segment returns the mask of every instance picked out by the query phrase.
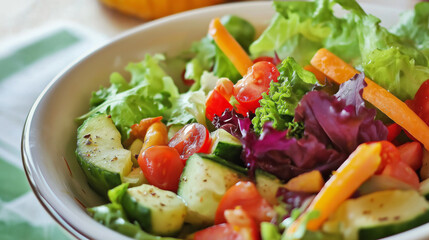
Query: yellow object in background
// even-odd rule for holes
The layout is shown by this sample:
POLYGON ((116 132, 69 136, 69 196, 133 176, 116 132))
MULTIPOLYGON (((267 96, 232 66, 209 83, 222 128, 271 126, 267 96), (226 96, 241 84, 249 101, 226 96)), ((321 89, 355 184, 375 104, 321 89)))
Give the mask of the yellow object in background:
POLYGON ((188 10, 226 2, 226 0, 99 0, 108 6, 112 8, 116 9, 126 14, 138 17, 147 20, 154 19, 162 17, 176 13, 188 10))

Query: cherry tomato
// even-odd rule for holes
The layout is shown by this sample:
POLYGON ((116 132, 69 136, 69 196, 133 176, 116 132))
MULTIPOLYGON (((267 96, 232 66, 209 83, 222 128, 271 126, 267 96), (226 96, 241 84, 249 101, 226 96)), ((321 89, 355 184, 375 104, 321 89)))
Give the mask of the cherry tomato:
POLYGON ((380 174, 388 164, 398 162, 401 160, 399 151, 398 151, 397 147, 390 142, 388 141, 381 141, 381 150, 380 154, 381 160, 380 164, 376 172, 376 174, 380 174))
POLYGON ((387 164, 381 174, 382 175, 386 175, 395 178, 404 182, 416 189, 419 189, 419 179, 417 173, 409 166, 405 163, 401 161, 397 161, 399 162, 395 162, 387 164))
POLYGON ((234 96, 239 103, 244 107, 249 110, 253 112, 260 106, 259 100, 262 99, 262 93, 268 92, 270 86, 270 82, 273 81, 277 82, 280 74, 275 65, 271 63, 266 61, 256 63, 249 69, 247 74, 240 80, 234 85, 234 96))
POLYGON ((240 205, 244 211, 248 214, 258 223, 265 221, 271 221, 275 214, 273 209, 267 201, 259 193, 255 185, 251 182, 239 182, 228 190, 222 198, 218 206, 215 217, 215 224, 222 223, 226 221, 224 214, 225 210, 232 209, 240 205))
POLYGON ((229 240, 245 240, 238 232, 234 231, 233 227, 230 224, 224 223, 223 224, 215 225, 197 232, 194 235, 194 240, 218 240, 222 239, 229 240))
POLYGON ((175 192, 177 191, 178 186, 181 174, 183 170, 184 166, 181 159, 179 154, 176 149, 171 147, 165 146, 152 146, 141 153, 138 158, 138 163, 144 174, 149 183, 159 188, 175 192))
POLYGON ((168 146, 175 148, 179 152, 181 160, 185 163, 188 158, 195 153, 208 153, 210 147, 211 141, 210 142, 209 132, 204 125, 197 123, 193 123, 186 125, 177 132, 169 141, 168 146))
POLYGON ((400 146, 398 146, 398 149, 400 153, 401 161, 405 163, 411 167, 414 171, 416 171, 422 166, 423 154, 423 150, 421 144, 418 142, 410 142, 404 144, 400 146))
POLYGON ((387 126, 388 131, 387 140, 391 142, 395 140, 397 136, 401 133, 402 128, 396 123, 394 123, 387 126))
POLYGON ((205 104, 206 108, 206 117, 211 121, 212 121, 215 115, 221 116, 226 109, 228 109, 232 110, 233 108, 229 101, 224 98, 217 90, 213 90, 208 97, 205 104))

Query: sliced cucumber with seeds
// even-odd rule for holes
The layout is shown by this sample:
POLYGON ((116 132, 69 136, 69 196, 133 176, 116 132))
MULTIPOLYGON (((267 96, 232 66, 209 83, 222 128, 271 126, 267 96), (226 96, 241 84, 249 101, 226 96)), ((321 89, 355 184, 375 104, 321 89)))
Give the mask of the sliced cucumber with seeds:
POLYGON ((78 128, 76 153, 78 161, 87 178, 89 185, 101 195, 106 196, 108 190, 121 184, 123 177, 127 175, 131 170, 132 165, 131 158, 131 152, 123 148, 121 141, 121 136, 110 117, 104 114, 97 114, 90 117, 78 128))
POLYGON ((183 226, 186 213, 186 206, 183 200, 174 193, 170 191, 163 190, 151 185, 144 184, 133 188, 129 188, 123 197, 121 205, 122 205, 126 213, 129 218, 138 222, 143 229, 153 234, 165 236, 170 236, 178 233, 183 226))
POLYGON ((222 158, 228 161, 233 162, 240 165, 243 163, 240 158, 242 150, 242 145, 240 141, 229 133, 223 129, 218 129, 211 133, 212 145, 210 153, 214 155, 222 158))
POLYGON ((180 179, 178 195, 182 197, 186 203, 188 208, 185 221, 194 225, 203 226, 213 224, 217 207, 222 197, 229 188, 239 181, 247 179, 246 174, 246 169, 243 168, 218 157, 200 154, 194 154, 188 159, 180 179))
POLYGON ((345 239, 363 239, 368 240, 381 238, 396 234, 419 226, 429 221, 429 204, 416 190, 388 190, 373 193, 354 199, 349 199, 342 204, 323 226, 323 231, 334 233, 341 233, 345 239))

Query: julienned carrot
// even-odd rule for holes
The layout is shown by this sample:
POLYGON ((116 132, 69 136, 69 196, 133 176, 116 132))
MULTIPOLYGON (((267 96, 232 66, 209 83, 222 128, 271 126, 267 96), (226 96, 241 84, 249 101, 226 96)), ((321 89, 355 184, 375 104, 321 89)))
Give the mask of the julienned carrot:
MULTIPOLYGON (((310 220, 307 224, 307 229, 315 231, 319 229, 325 220, 347 199, 358 189, 360 185, 375 173, 381 161, 380 155, 381 147, 381 143, 374 143, 370 144, 362 144, 356 149, 327 182, 311 203, 306 212, 316 211, 320 212, 317 218, 310 220)), ((287 230, 288 235, 292 237, 302 222, 304 213, 301 217, 296 220, 287 230)))
POLYGON ((213 38, 217 45, 233 64, 240 74, 243 76, 247 73, 248 68, 254 64, 250 58, 240 45, 222 24, 218 18, 214 18, 211 22, 209 26, 209 30, 208 32, 213 38))
MULTIPOLYGON (((403 102, 392 94, 368 78, 364 78, 368 86, 364 88, 363 94, 363 98, 369 102, 410 133, 410 134, 424 145, 426 150, 429 150, 429 126, 412 110, 403 102)), ((320 49, 314 56, 311 61, 312 65, 331 79, 337 83, 340 84, 348 80, 358 73, 358 71, 331 52, 326 49, 320 49)))

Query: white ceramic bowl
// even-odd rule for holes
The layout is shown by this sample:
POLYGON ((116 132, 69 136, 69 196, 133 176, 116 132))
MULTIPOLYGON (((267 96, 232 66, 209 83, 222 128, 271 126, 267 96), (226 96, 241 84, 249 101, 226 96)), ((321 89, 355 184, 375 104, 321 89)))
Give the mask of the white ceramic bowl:
MULTIPOLYGON (((98 89, 100 85, 107 85, 110 73, 117 71, 122 73, 128 62, 141 60, 146 53, 162 53, 175 54, 189 47, 192 41, 198 40, 206 34, 209 21, 213 18, 228 14, 236 14, 250 21, 260 33, 268 23, 274 12, 270 2, 242 2, 232 4, 220 5, 182 13, 148 23, 131 30, 73 63, 53 80, 41 94, 30 111, 24 128, 22 142, 22 156, 25 169, 30 183, 36 195, 42 204, 55 220, 74 236, 81 239, 126 239, 126 237, 97 223, 85 211, 85 207, 92 207, 103 203, 102 199, 89 187, 74 155, 77 124, 73 120, 87 111, 91 92, 98 89)), ((362 6, 368 11, 383 19, 385 26, 396 22, 400 10, 392 8, 390 9, 383 6, 366 4, 362 6)), ((429 236, 429 223, 420 227, 394 237, 394 239, 414 239, 429 236)))

